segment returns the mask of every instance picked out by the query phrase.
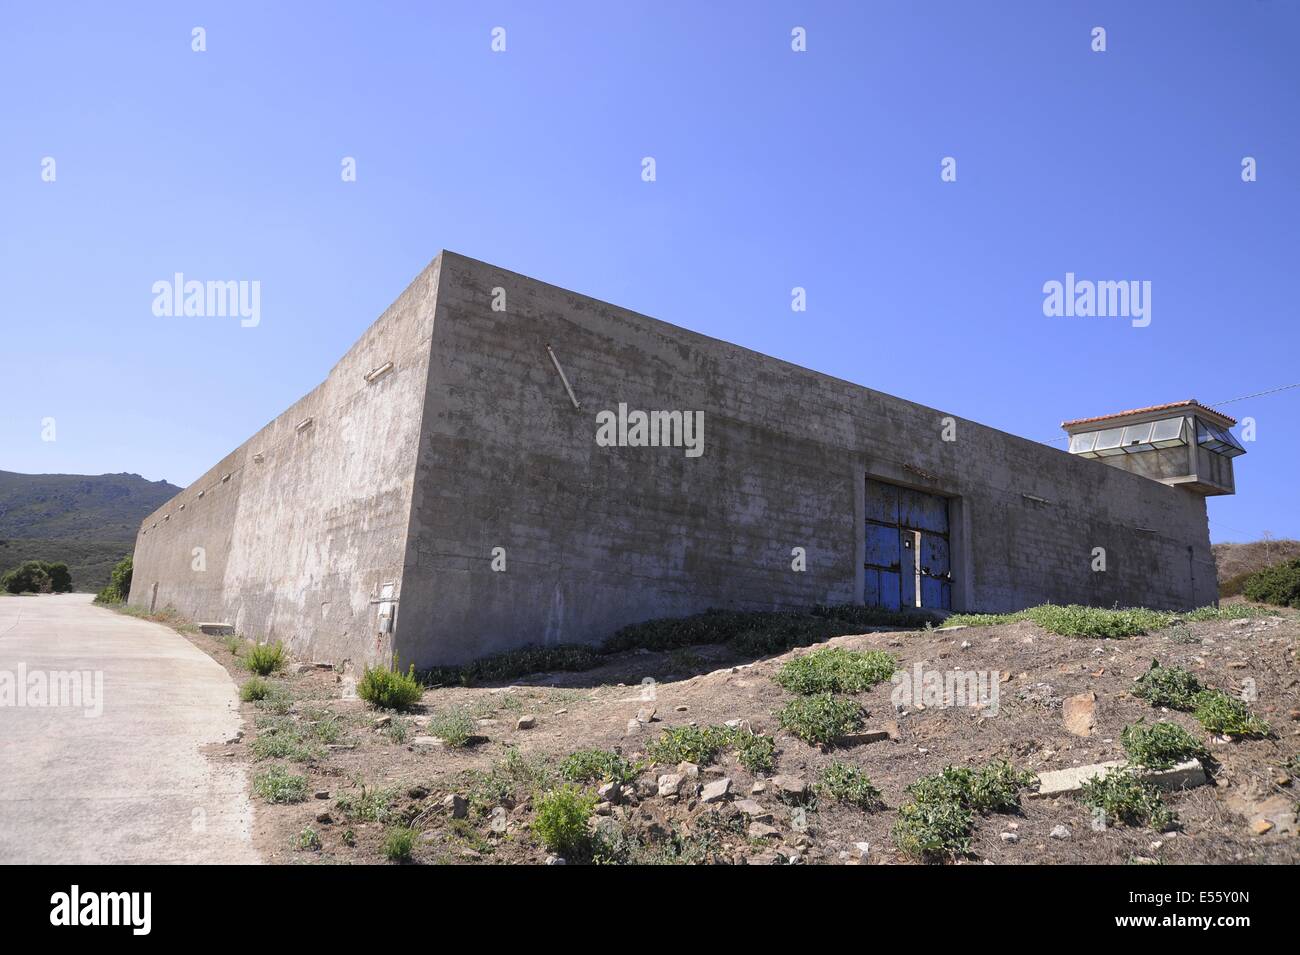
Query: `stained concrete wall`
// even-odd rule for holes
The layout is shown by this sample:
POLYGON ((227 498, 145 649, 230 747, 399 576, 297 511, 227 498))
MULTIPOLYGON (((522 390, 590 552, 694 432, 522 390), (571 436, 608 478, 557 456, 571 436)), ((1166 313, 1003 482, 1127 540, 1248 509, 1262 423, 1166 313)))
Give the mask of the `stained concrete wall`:
POLYGON ((864 478, 870 476, 953 498, 954 608, 1002 612, 1047 601, 1182 608, 1212 603, 1217 595, 1203 498, 956 417, 956 441, 942 441, 944 413, 801 368, 451 253, 443 253, 397 630, 397 654, 420 665, 454 663, 528 643, 597 642, 625 623, 719 607, 762 609, 860 601, 862 591, 864 478), (597 447, 595 415, 622 402, 632 409, 704 411, 705 453, 692 459, 676 448, 597 447), (551 343, 582 405, 575 410, 545 349, 551 343), (794 546, 807 550, 807 571, 790 569, 794 546), (506 549, 506 571, 491 569, 495 547, 506 549), (1106 572, 1092 571, 1096 547, 1105 548, 1106 572), (505 292, 505 311, 491 308, 497 287, 505 292))
POLYGON ((137 536, 130 605, 174 607, 193 619, 232 622, 243 635, 259 640, 283 640, 295 655, 309 659, 380 661, 391 657, 391 634, 380 634, 373 597, 387 581, 400 587, 420 426, 418 411, 427 389, 428 361, 438 277, 436 260, 360 338, 318 386, 146 520, 137 536), (393 370, 369 383, 366 374, 392 361, 393 370), (204 563, 196 561, 195 548, 202 548, 204 563))

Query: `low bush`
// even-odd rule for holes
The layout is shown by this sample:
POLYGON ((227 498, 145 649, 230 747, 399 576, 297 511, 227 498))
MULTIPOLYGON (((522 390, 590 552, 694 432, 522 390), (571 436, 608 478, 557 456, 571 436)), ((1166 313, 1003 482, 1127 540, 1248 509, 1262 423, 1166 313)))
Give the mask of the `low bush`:
POLYGON ((12 594, 31 593, 65 593, 72 591, 72 578, 67 564, 62 562, 49 562, 41 560, 28 560, 3 575, 0 579, 0 589, 12 594))
POLYGON ((1151 668, 1136 681, 1133 691, 1134 695, 1146 701, 1153 706, 1161 706, 1182 710, 1192 709, 1196 696, 1204 689, 1194 675, 1185 669, 1178 667, 1163 667, 1153 660, 1151 668))
POLYGON ((639 764, 630 762, 619 755, 609 751, 594 749, 578 750, 566 757, 560 765, 559 772, 564 779, 577 783, 602 782, 616 782, 622 784, 629 784, 635 781, 644 768, 639 764))
POLYGON ((1173 723, 1163 722, 1148 724, 1140 720, 1136 724, 1125 726, 1121 734, 1121 741, 1130 763, 1149 769, 1165 769, 1194 758, 1205 758, 1207 754, 1204 746, 1184 728, 1173 723))
POLYGON ((584 856, 590 847, 591 839, 588 828, 588 822, 597 801, 596 796, 570 784, 566 784, 543 793, 536 801, 536 812, 532 827, 545 849, 566 856, 584 856))
POLYGON ((508 681, 532 674, 547 672, 578 672, 591 669, 600 664, 600 652, 594 647, 577 644, 561 644, 550 646, 531 646, 486 657, 462 666, 440 667, 421 672, 421 680, 429 686, 445 686, 454 685, 471 686, 483 683, 508 681))
POLYGON ((382 847, 382 853, 385 859, 391 862, 400 863, 409 862, 412 858, 418 834, 414 829, 402 825, 389 831, 385 837, 382 847))
POLYGON ((777 683, 789 692, 805 695, 824 692, 853 693, 862 692, 890 678, 897 668, 897 662, 891 654, 879 650, 855 651, 840 647, 824 647, 790 660, 777 671, 774 678, 777 683))
POLYGON ((863 722, 862 709, 856 702, 825 693, 794 698, 776 713, 781 726, 810 744, 830 746, 846 735, 860 728, 863 722))
POLYGON ((309 828, 305 828, 299 832, 295 840, 295 847, 300 851, 319 851, 322 847, 322 841, 319 835, 314 829, 309 828))
POLYGON ((124 603, 129 597, 133 572, 133 555, 127 555, 118 562, 111 571, 109 583, 100 591, 94 599, 94 603, 105 604, 117 604, 124 603))
POLYGON ((307 785, 307 778, 289 773, 284 767, 275 766, 254 776, 253 785, 254 792, 269 803, 281 804, 302 802, 306 799, 307 785))
POLYGON ((1271 729, 1268 723, 1252 714, 1244 702, 1216 689, 1207 689, 1197 694, 1194 703, 1193 715, 1204 728, 1211 733, 1247 737, 1262 737, 1271 734, 1271 729))
POLYGON ((832 761, 821 773, 815 788, 818 795, 836 802, 845 803, 866 811, 877 809, 883 805, 880 790, 873 785, 864 771, 858 768, 839 761, 832 761))
POLYGON ((505 805, 512 806, 520 800, 551 788, 559 781, 559 775, 549 761, 542 755, 525 756, 512 747, 507 752, 504 759, 488 770, 473 770, 465 773, 465 788, 470 805, 481 813, 487 813, 497 806, 505 805))
POLYGON ((245 653, 244 664, 254 673, 260 676, 265 676, 283 669, 287 661, 282 643, 251 644, 245 653))
POLYGON ((997 760, 980 769, 947 767, 940 773, 918 779, 907 790, 914 801, 901 807, 899 818, 893 829, 894 842, 905 853, 924 860, 932 860, 968 852, 976 813, 1007 812, 1018 810, 1020 793, 1034 781, 1034 774, 1016 769, 1006 760, 997 760))
POLYGON ((1300 609, 1300 558, 1294 558, 1252 573, 1242 584, 1242 592, 1247 598, 1264 603, 1300 609))
POLYGON ((683 726, 666 731, 647 747, 647 753, 652 762, 670 765, 685 761, 703 766, 714 762, 719 754, 731 744, 733 733, 725 726, 683 726))
POLYGON ((756 734, 747 729, 739 729, 733 735, 733 743, 738 761, 751 773, 769 772, 775 768, 775 741, 771 736, 756 734))
POLYGON ((416 678, 413 664, 406 674, 383 666, 365 668, 357 686, 357 693, 360 698, 376 708, 409 712, 422 698, 423 688, 416 678))
POLYGON ((457 748, 467 745, 475 735, 477 724, 472 714, 466 707, 452 706, 436 713, 430 718, 428 729, 431 734, 441 739, 450 747, 457 748))
POLYGON ((899 817, 892 829, 892 837, 897 847, 905 854, 924 861, 930 861, 967 854, 970 850, 970 840, 974 824, 974 813, 955 801, 913 802, 900 806, 899 817))
POLYGON ((287 759, 298 762, 310 762, 320 758, 323 752, 319 745, 309 738, 289 719, 276 719, 264 724, 262 730, 253 741, 250 748, 254 760, 277 759, 287 759))
POLYGON ((1166 806, 1160 793, 1153 785, 1142 780, 1131 770, 1119 768, 1085 782, 1080 793, 1082 803, 1091 808, 1109 824, 1145 825, 1158 831, 1163 831, 1176 824, 1176 814, 1166 806))
POLYGON ((240 699, 245 702, 253 702, 262 700, 273 691, 273 685, 261 677, 253 676, 242 684, 239 691, 240 699))
POLYGON ((372 788, 358 780, 358 784, 352 789, 336 796, 335 807, 350 821, 385 823, 389 821, 393 814, 393 805, 400 792, 395 788, 372 788))
POLYGON ((1227 620, 1265 615, 1268 611, 1240 604, 1221 607, 1202 607, 1183 614, 1139 608, 1100 608, 1075 605, 1059 605, 1045 604, 1008 614, 955 614, 947 618, 946 625, 986 626, 1013 623, 1027 620, 1052 633, 1060 635, 1087 638, 1121 638, 1143 634, 1162 629, 1181 619, 1195 622, 1227 620))

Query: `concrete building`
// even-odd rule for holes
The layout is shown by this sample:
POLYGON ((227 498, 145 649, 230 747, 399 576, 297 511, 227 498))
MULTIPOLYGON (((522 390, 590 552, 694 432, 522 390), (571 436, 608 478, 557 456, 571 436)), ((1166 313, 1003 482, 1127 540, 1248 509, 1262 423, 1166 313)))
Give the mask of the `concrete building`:
MULTIPOLYGON (((1231 461, 1195 435, 1200 423, 1216 426, 1216 448, 1232 420, 1196 405, 1151 410, 1158 418, 1181 417, 1180 444, 1090 460, 803 368, 445 251, 379 317, 318 387, 143 522, 137 539, 131 604, 174 607, 194 619, 228 621, 249 638, 283 640, 299 657, 445 665, 528 644, 600 641, 624 624, 712 608, 781 609, 831 602, 1006 612, 1046 601, 1181 608, 1213 603, 1218 597, 1203 495, 1231 491, 1231 461)), ((1138 412, 1071 433, 1156 420, 1138 412)))

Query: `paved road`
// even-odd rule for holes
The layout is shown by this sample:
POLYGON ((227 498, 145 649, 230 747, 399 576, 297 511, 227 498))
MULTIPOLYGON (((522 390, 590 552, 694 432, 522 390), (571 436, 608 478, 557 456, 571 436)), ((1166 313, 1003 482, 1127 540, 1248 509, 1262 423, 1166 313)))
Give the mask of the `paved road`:
POLYGON ((234 735, 240 727, 236 687, 222 667, 171 629, 92 606, 90 594, 29 597, 0 596, 0 863, 242 863, 259 861, 251 843, 252 812, 244 769, 217 755, 206 757, 203 750, 234 735))

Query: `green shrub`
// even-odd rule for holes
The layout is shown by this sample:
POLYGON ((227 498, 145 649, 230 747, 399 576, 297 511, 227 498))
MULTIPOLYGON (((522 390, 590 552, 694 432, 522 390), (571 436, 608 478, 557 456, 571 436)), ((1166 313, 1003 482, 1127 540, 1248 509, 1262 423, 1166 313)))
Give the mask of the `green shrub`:
POLYGON ((852 700, 836 697, 828 693, 797 697, 781 708, 776 715, 781 726, 811 744, 831 746, 844 736, 861 727, 863 720, 862 708, 852 700))
POLYGON ((918 802, 954 802, 979 813, 1014 811, 1019 807, 1019 793, 1034 782, 1034 774, 1017 770, 1006 760, 997 760, 980 769, 947 767, 939 773, 921 778, 908 787, 908 792, 918 802))
POLYGON ((816 788, 817 795, 839 802, 855 806, 860 809, 867 811, 879 808, 883 805, 880 790, 874 786, 863 770, 839 761, 834 761, 821 771, 816 788))
POLYGON ((284 767, 276 766, 254 776, 253 787, 255 793, 270 803, 297 803, 306 800, 307 782, 305 777, 290 774, 284 767))
POLYGON ((423 688, 416 678, 413 664, 406 674, 383 666, 365 668, 357 686, 357 695, 375 708, 395 710, 403 712, 408 711, 418 704, 422 696, 423 688))
POLYGON ((591 845, 588 822, 597 801, 596 796, 572 785, 566 784, 543 793, 537 800, 535 817, 532 827, 545 848, 565 856, 582 856, 591 845))
POLYGON ((402 863, 409 862, 412 857, 418 834, 413 828, 400 826, 388 831, 382 846, 382 853, 385 859, 391 862, 402 863))
POLYGON ((109 582, 97 595, 93 602, 103 604, 117 604, 124 603, 129 597, 133 572, 133 555, 128 555, 115 565, 111 573, 109 582))
POLYGON ((1210 733, 1249 737, 1262 737, 1270 734, 1271 729, 1268 723, 1251 714, 1245 703, 1219 690, 1207 689, 1196 695, 1193 715, 1210 733))
POLYGON ((434 714, 430 719, 428 726, 429 732, 442 740, 450 747, 457 748, 465 746, 475 735, 477 724, 467 707, 452 706, 434 714))
POLYGON ((670 765, 685 761, 703 766, 714 762, 719 754, 731 744, 732 732, 725 726, 685 726, 664 731, 659 738, 647 747, 647 753, 652 762, 670 765))
POLYGON ((1179 618, 1192 621, 1228 620, 1262 615, 1260 609, 1236 605, 1225 607, 1202 607, 1183 614, 1139 608, 1099 608, 1076 605, 1063 606, 1046 604, 1007 614, 954 614, 947 619, 946 625, 987 626, 1013 623, 1028 620, 1048 631, 1059 635, 1092 638, 1120 638, 1143 634, 1168 627, 1179 618))
POLYGON ((243 683, 239 690, 240 699, 245 702, 253 702, 263 700, 273 689, 272 684, 260 677, 254 676, 243 683))
POLYGON ((284 686, 272 683, 267 688, 263 696, 259 699, 254 701, 255 706, 262 711, 278 715, 284 715, 290 712, 293 702, 293 698, 289 690, 284 686))
POLYGON ((504 759, 487 771, 473 770, 465 774, 465 786, 469 802, 478 812, 485 813, 499 805, 512 805, 521 798, 549 789, 558 782, 558 773, 544 756, 525 756, 514 747, 507 751, 504 759))
POLYGON ((564 779, 574 782, 583 783, 599 781, 626 784, 633 783, 644 769, 640 764, 632 763, 615 753, 596 749, 587 749, 573 752, 562 761, 559 772, 564 779))
POLYGON ((1121 734, 1121 742, 1132 764, 1150 769, 1165 769, 1194 758, 1204 758, 1207 754, 1203 745, 1182 727, 1172 723, 1164 722, 1148 724, 1140 720, 1136 724, 1125 726, 1121 734))
POLYGON ((530 646, 486 657, 462 666, 433 668, 421 674, 423 681, 430 686, 462 685, 467 686, 491 682, 507 682, 527 675, 545 672, 576 672, 592 669, 600 664, 600 652, 591 646, 576 644, 562 644, 549 646, 530 646))
POLYGON ((908 803, 900 807, 899 816, 892 829, 892 836, 897 847, 909 856, 926 861, 967 854, 970 850, 970 838, 974 823, 974 813, 958 803, 950 801, 908 803))
POLYGON ((397 788, 371 788, 360 782, 355 788, 336 797, 335 806, 348 820, 357 821, 383 823, 388 821, 392 815, 393 804, 399 794, 397 788))
POLYGON ((1130 769, 1113 769, 1106 774, 1089 780, 1083 784, 1080 794, 1081 802, 1105 818, 1108 824, 1145 825, 1162 832, 1176 824, 1176 815, 1165 804, 1156 787, 1140 779, 1130 769))
POLYGON ((275 759, 287 759, 299 762, 310 762, 320 758, 322 752, 319 746, 307 739, 299 728, 290 720, 277 720, 268 723, 253 741, 250 748, 254 760, 275 759))
POLYGON ((241 653, 245 640, 237 634, 232 634, 227 636, 224 642, 227 649, 232 655, 238 657, 241 653))
POLYGON ((1252 619, 1264 617, 1277 616, 1279 611, 1243 603, 1236 603, 1219 606, 1208 606, 1196 609, 1177 616, 1193 622, 1216 621, 1227 621, 1241 619, 1252 619))
POLYGON ((72 579, 67 564, 62 562, 49 562, 41 560, 28 560, 3 575, 0 579, 0 589, 12 594, 29 593, 63 593, 72 591, 72 579))
POLYGON ((855 651, 840 647, 824 647, 790 660, 779 669, 774 678, 779 685, 790 692, 804 695, 829 692, 848 693, 862 692, 890 678, 897 668, 897 662, 891 654, 879 650, 855 651))
POLYGON ((756 734, 746 729, 736 730, 733 736, 733 741, 738 761, 751 773, 769 772, 775 768, 775 741, 771 736, 756 734))
POLYGON ((308 828, 303 828, 295 839, 295 846, 300 851, 319 851, 322 847, 322 841, 319 835, 314 829, 308 828))
POLYGON ((1133 691, 1134 695, 1146 701, 1153 706, 1162 706, 1182 710, 1191 709, 1194 705, 1196 696, 1204 689, 1195 676, 1185 669, 1178 667, 1162 667, 1153 659, 1151 668, 1136 681, 1133 691))
POLYGON ((286 662, 286 657, 282 643, 271 644, 253 644, 248 647, 244 657, 244 663, 252 672, 260 676, 265 676, 283 669, 286 662))
POLYGON ((1249 599, 1264 603, 1300 609, 1300 558, 1294 558, 1253 573, 1242 583, 1242 592, 1249 599))

